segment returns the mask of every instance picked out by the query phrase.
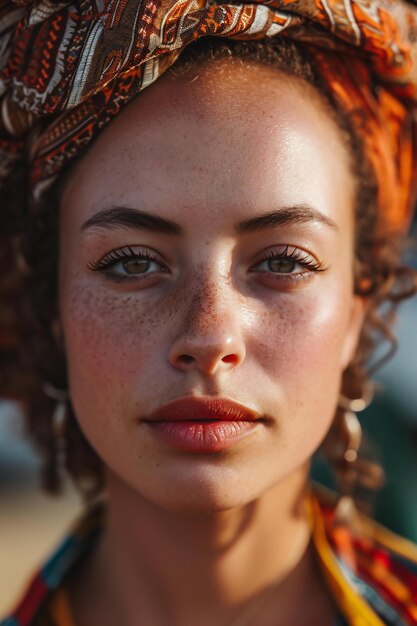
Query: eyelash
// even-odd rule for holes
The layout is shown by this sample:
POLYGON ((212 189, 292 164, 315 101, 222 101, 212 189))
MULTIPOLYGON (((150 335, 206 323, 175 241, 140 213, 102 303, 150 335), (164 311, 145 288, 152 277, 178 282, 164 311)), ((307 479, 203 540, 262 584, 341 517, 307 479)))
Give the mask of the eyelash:
POLYGON ((113 265, 120 261, 128 259, 144 259, 155 262, 163 268, 162 272, 168 272, 167 268, 162 264, 160 259, 157 255, 153 254, 146 250, 143 250, 137 253, 129 246, 125 246, 124 248, 117 249, 112 251, 107 255, 98 261, 92 262, 88 264, 88 268, 93 271, 102 271, 107 277, 112 279, 117 282, 130 281, 135 281, 148 278, 151 274, 125 276, 116 274, 109 271, 113 265))
MULTIPOLYGON (((110 271, 112 266, 121 261, 134 258, 139 259, 144 259, 155 262, 162 268, 162 272, 168 272, 168 270, 163 264, 158 256, 146 250, 136 252, 129 246, 124 246, 126 247, 114 250, 100 260, 89 263, 88 267, 91 271, 102 272, 109 278, 117 282, 134 281, 140 280, 148 278, 151 274, 124 275, 119 275, 110 271)), ((297 263, 304 267, 306 271, 291 274, 268 272, 264 270, 251 270, 257 272, 267 274, 279 280, 297 280, 304 279, 314 272, 322 272, 326 270, 322 263, 306 252, 288 244, 282 252, 270 251, 261 258, 257 266, 268 260, 281 260, 297 263)))
MULTIPOLYGON (((282 252, 270 251, 264 255, 257 265, 269 260, 275 259, 297 263, 304 267, 305 271, 291 274, 268 272, 264 272, 279 280, 289 280, 293 281, 307 278, 312 273, 319 272, 323 272, 327 269, 323 263, 305 251, 289 245, 288 243, 282 252), (288 251, 292 248, 291 252, 288 251)), ((255 270, 253 271, 263 272, 263 270, 255 270)))
POLYGON ((139 252, 141 253, 136 253, 130 246, 126 246, 123 248, 117 249, 112 251, 107 255, 98 261, 92 262, 87 266, 93 271, 97 271, 105 269, 117 262, 121 260, 135 258, 145 258, 160 263, 159 257, 145 250, 139 252))

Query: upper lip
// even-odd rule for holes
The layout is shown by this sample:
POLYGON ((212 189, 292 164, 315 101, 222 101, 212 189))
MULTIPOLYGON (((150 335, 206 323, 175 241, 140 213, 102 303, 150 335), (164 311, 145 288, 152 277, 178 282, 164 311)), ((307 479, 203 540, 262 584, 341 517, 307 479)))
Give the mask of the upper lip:
POLYGON ((233 401, 228 399, 216 397, 184 397, 170 402, 160 407, 150 414, 146 421, 203 421, 207 420, 232 421, 252 421, 260 418, 260 414, 242 404, 233 401))

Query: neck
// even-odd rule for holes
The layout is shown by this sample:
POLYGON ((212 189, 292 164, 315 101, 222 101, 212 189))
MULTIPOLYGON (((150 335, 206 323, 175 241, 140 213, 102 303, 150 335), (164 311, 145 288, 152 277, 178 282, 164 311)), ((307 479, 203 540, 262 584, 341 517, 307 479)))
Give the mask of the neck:
POLYGON ((309 541, 309 524, 303 503, 306 495, 306 468, 266 492, 254 502, 232 510, 202 514, 184 514, 168 511, 143 498, 112 474, 108 475, 108 515, 101 542, 85 573, 84 581, 90 589, 89 598, 93 597, 91 581, 95 581, 97 592, 108 600, 107 615, 114 613, 109 623, 122 620, 125 624, 135 623, 139 606, 147 624, 229 624, 246 604, 252 604, 252 599, 259 595, 259 602, 268 596, 268 587, 274 585, 274 603, 281 597, 279 608, 281 615, 291 614, 289 603, 299 601, 300 586, 308 583, 313 565, 310 552, 307 548, 309 541))

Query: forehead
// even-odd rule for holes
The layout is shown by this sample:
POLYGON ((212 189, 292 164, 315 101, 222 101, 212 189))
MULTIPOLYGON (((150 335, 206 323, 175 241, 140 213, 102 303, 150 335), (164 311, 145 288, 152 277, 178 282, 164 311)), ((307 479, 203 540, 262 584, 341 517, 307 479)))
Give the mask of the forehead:
POLYGON ((311 86, 271 68, 257 64, 241 65, 228 60, 197 65, 194 71, 178 76, 167 74, 149 87, 127 107, 101 135, 73 172, 64 195, 64 205, 68 202, 73 205, 71 219, 85 220, 104 206, 121 203, 168 216, 171 212, 192 209, 193 219, 209 215, 211 219, 217 214, 224 218, 232 212, 246 213, 296 204, 314 204, 325 213, 334 213, 335 205, 340 205, 341 192, 348 206, 353 204, 354 186, 350 170, 349 157, 340 132, 327 108, 311 86))

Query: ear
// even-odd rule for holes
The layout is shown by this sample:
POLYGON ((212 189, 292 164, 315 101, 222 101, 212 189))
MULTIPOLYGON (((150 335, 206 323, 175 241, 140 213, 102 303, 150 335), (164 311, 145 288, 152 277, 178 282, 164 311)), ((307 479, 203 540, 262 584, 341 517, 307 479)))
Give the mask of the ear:
POLYGON ((368 305, 368 299, 362 296, 354 295, 351 302, 351 308, 344 340, 342 348, 341 361, 342 368, 345 369, 352 360, 355 354, 360 337, 368 305))

